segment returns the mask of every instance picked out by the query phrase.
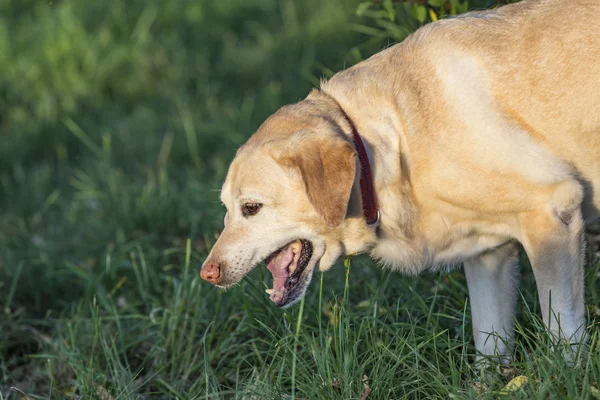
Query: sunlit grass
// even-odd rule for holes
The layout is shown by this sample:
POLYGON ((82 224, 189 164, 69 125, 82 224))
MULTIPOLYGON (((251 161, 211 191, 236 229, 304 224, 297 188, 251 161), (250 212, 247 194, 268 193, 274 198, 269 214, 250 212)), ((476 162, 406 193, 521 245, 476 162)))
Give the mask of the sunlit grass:
MULTIPOLYGON (((48 396, 55 398, 76 390, 79 395, 97 397, 104 390, 118 398, 135 398, 141 393, 180 398, 308 398, 312 399, 351 398, 470 398, 491 397, 516 376, 525 375, 530 381, 511 396, 522 398, 587 398, 593 392, 600 374, 600 363, 597 352, 598 336, 593 327, 589 353, 583 354, 578 368, 563 360, 560 349, 553 348, 537 316, 524 307, 519 319, 514 363, 508 367, 479 370, 474 366, 467 301, 462 289, 454 293, 448 287, 465 284, 459 272, 443 277, 403 278, 393 273, 376 271, 363 259, 353 261, 347 283, 343 283, 344 269, 337 267, 326 275, 319 274, 303 305, 284 311, 274 309, 263 291, 263 282, 269 278, 262 267, 252 275, 253 285, 244 284, 225 293, 206 285, 193 273, 176 276, 158 275, 159 290, 149 290, 142 272, 127 286, 141 294, 132 297, 145 298, 142 304, 132 304, 115 293, 81 302, 68 318, 53 318, 51 323, 57 327, 54 338, 37 337, 44 351, 33 356, 31 361, 52 370, 48 396), (365 283, 381 289, 365 288, 365 283)), ((182 271, 189 270, 192 257, 190 241, 181 259, 182 271)), ((528 295, 521 301, 529 303, 532 296, 528 295)), ((588 275, 598 273, 598 265, 588 275)))

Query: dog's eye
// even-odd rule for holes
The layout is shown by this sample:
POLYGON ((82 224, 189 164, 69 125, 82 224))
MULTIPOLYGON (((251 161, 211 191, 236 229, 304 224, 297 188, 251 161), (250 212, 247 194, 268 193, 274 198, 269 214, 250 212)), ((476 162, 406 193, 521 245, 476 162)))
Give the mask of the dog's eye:
POLYGON ((261 209, 262 205, 263 204, 257 203, 247 203, 242 206, 242 212, 244 216, 251 216, 257 214, 260 209, 261 209))

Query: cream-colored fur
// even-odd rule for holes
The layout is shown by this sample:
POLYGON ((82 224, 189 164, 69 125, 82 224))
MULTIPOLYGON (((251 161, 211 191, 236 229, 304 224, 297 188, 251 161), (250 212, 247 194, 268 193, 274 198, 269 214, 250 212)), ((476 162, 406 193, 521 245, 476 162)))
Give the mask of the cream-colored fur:
POLYGON ((298 238, 312 241, 315 251, 306 272, 306 286, 314 269, 328 270, 340 256, 366 251, 385 265, 412 275, 426 269, 464 264, 470 293, 476 347, 483 355, 509 356, 516 300, 517 245, 521 243, 533 265, 544 320, 553 334, 577 343, 584 339, 583 264, 583 223, 600 217, 600 29, 596 29, 600 6, 599 0, 530 0, 494 10, 443 20, 425 26, 410 37, 326 81, 305 100, 282 108, 265 122, 235 156, 223 188, 222 200, 228 210, 224 230, 205 263, 204 270, 218 266, 213 282, 223 287, 234 284, 275 250, 298 238), (375 231, 363 220, 359 187, 360 165, 348 162, 345 148, 354 147, 350 128, 339 107, 351 118, 367 147, 382 219, 375 231), (240 209, 246 202, 263 204, 258 214, 245 218, 240 209), (336 222, 333 216, 345 211, 345 219, 336 222))

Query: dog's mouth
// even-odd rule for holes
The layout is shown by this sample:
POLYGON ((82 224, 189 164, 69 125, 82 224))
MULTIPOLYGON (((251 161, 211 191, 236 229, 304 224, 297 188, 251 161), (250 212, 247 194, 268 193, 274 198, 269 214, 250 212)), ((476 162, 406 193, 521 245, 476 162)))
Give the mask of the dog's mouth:
POLYGON ((310 280, 303 274, 307 267, 313 255, 313 246, 310 241, 303 239, 298 239, 271 254, 265 261, 267 267, 273 276, 273 288, 266 290, 272 300, 277 306, 282 307, 290 304, 302 296, 310 280))

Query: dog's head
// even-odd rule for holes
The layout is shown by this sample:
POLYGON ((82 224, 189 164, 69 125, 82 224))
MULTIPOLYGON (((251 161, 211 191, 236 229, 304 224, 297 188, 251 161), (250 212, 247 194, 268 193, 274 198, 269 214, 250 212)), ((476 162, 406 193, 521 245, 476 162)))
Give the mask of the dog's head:
POLYGON ((265 262, 273 277, 273 288, 267 290, 272 301, 280 307, 292 304, 303 296, 316 267, 326 271, 347 249, 342 240, 348 219, 361 219, 360 213, 354 216, 348 210, 352 189, 356 181, 357 161, 354 146, 343 131, 340 111, 326 99, 316 99, 309 96, 307 100, 281 109, 269 118, 238 152, 230 166, 221 194, 221 200, 227 209, 223 230, 202 268, 202 278, 220 287, 228 287, 237 283, 259 263, 265 262))

